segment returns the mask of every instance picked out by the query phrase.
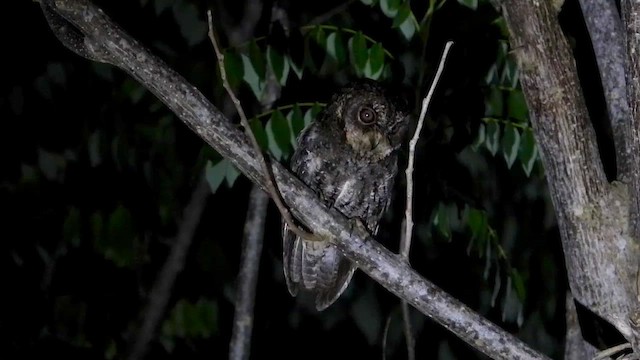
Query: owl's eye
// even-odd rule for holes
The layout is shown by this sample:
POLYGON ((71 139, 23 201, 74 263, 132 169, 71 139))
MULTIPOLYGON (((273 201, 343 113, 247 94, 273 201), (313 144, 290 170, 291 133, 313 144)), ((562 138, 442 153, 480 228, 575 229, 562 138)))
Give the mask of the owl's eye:
POLYGON ((365 125, 369 125, 373 124, 376 120, 376 114, 374 110, 368 107, 364 107, 359 110, 358 115, 358 119, 361 123, 365 125))

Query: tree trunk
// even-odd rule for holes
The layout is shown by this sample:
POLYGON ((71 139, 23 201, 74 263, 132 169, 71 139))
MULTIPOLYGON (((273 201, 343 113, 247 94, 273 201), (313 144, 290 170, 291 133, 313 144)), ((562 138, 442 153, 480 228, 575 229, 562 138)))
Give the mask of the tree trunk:
MULTIPOLYGON (((638 308, 637 278, 640 256, 640 247, 630 225, 636 223, 637 211, 631 212, 633 203, 637 203, 637 197, 630 197, 630 193, 635 195, 634 187, 620 181, 608 182, 605 176, 597 146, 595 133, 590 121, 578 78, 574 58, 558 23, 557 14, 550 1, 530 1, 508 0, 501 3, 511 35, 511 46, 518 60, 522 85, 530 112, 532 124, 541 155, 560 230, 571 292, 577 301, 613 325, 639 351, 637 345, 638 331, 632 321, 638 308)), ((627 132, 628 141, 616 143, 617 147, 638 142, 637 136, 627 132)), ((637 166, 638 156, 627 149, 621 149, 630 156, 630 161, 637 166)), ((633 123, 632 118, 623 119, 629 126, 633 123)))

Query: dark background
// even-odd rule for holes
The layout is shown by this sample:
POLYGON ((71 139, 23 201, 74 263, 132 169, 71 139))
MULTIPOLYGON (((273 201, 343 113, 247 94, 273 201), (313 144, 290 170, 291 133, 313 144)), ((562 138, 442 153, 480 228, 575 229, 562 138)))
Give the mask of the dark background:
MULTIPOLYGON (((108 65, 93 63, 70 52, 51 34, 37 2, 9 1, 0 15, 3 61, 0 71, 0 164, 0 206, 3 234, 0 243, 2 310, 0 317, 0 359, 58 355, 68 359, 123 358, 137 333, 149 290, 166 259, 186 205, 208 160, 216 162, 221 159, 153 96, 123 72, 108 65)), ((415 205, 416 229, 410 261, 416 270, 458 299, 539 350, 557 359, 562 354, 566 282, 559 238, 540 163, 527 175, 518 162, 509 169, 500 151, 494 157, 483 144, 472 146, 489 108, 501 107, 501 119, 528 127, 527 119, 513 118, 518 109, 506 100, 513 94, 522 96, 518 86, 500 92, 497 99, 487 75, 492 66, 513 59, 499 52, 500 43, 506 40, 497 12, 484 0, 474 10, 449 0, 433 16, 426 44, 416 37, 407 42, 377 6, 369 7, 357 1, 322 23, 359 30, 384 45, 397 60, 390 80, 400 86, 411 104, 424 95, 446 40, 456 41, 432 106, 417 156, 415 205), (476 208, 488 218, 481 230, 494 237, 474 242, 466 212, 476 208), (426 68, 424 83, 418 84, 417 68, 426 68), (437 214, 449 216, 447 225, 433 220, 437 214)), ((290 297, 282 273, 279 216, 272 203, 269 209, 257 292, 252 358, 342 358, 353 352, 360 358, 381 358, 383 326, 391 315, 387 355, 394 359, 406 359, 398 300, 359 271, 346 293, 327 310, 318 314, 307 300, 290 297)), ((174 287, 164 321, 146 358, 227 358, 234 309, 233 296, 250 182, 241 175, 231 186, 225 181, 208 199, 184 267, 174 287)), ((221 88, 212 47, 205 37, 205 9, 214 8, 217 30, 225 47, 228 33, 243 20, 243 1, 102 1, 106 14, 190 81, 237 122, 221 88)), ((466 359, 483 357, 435 323, 414 311, 417 356, 423 359, 466 359)), ((305 70, 302 80, 291 75, 275 105, 327 100, 336 87, 358 75, 340 68, 324 73, 305 70)), ((595 67, 576 1, 567 1, 560 16, 584 75, 595 67)), ((404 174, 398 178, 396 198, 382 225, 379 240, 396 252, 404 206, 404 174)), ((338 1, 292 2, 281 2, 294 29, 338 6, 338 1)), ((587 101, 596 125, 606 124, 596 78, 584 76, 587 101)), ((237 90, 249 115, 262 111, 246 85, 237 90)), ((270 35, 270 1, 251 37, 270 35)), ((600 126, 602 154, 610 154, 606 126, 600 126)), ((427 9, 416 3, 412 10, 419 19, 427 9)))

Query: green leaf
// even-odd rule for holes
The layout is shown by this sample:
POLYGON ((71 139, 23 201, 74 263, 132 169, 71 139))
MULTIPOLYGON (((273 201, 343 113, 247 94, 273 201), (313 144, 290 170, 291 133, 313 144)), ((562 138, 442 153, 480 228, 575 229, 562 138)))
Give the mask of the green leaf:
POLYGON ((500 132, 500 126, 495 122, 493 121, 488 123, 487 127, 485 144, 486 148, 490 151, 491 154, 495 156, 499 148, 500 132))
POLYGON ((439 233, 444 237, 448 239, 451 237, 451 233, 449 220, 448 207, 444 204, 441 203, 438 209, 434 218, 433 223, 439 233))
POLYGON ((283 114, 278 110, 273 112, 271 117, 267 124, 267 134, 269 141, 269 148, 275 157, 279 159, 283 156, 287 156, 290 151, 291 146, 290 141, 290 129, 287 121, 283 114))
POLYGON ((295 63, 291 57, 287 56, 287 60, 289 64, 291 69, 297 77, 298 79, 302 79, 303 74, 304 70, 304 64, 302 64, 299 66, 295 63))
POLYGON ((380 7, 382 11, 385 15, 386 16, 390 18, 394 18, 398 12, 400 6, 402 2, 402 0, 380 0, 380 7))
POLYGON ((268 144, 268 140, 266 132, 262 123, 259 119, 255 118, 249 121, 250 126, 253 133, 261 149, 266 150, 268 144))
POLYGON ((234 165, 229 162, 228 161, 228 165, 226 169, 225 178, 230 189, 233 185, 238 177, 239 177, 240 173, 235 167, 234 165))
POLYGON ((362 3, 369 6, 373 6, 377 4, 378 0, 361 0, 362 3))
POLYGON ((351 45, 352 59, 353 63, 358 70, 364 71, 367 64, 368 56, 368 49, 366 44, 366 40, 362 33, 358 32, 352 37, 350 41, 351 45))
POLYGON ((458 0, 458 3, 469 8, 473 10, 476 10, 478 5, 478 0, 458 0))
POLYGON ((521 122, 526 122, 528 118, 528 110, 526 102, 522 91, 519 90, 509 91, 507 102, 508 100, 508 107, 509 117, 517 120, 521 122))
POLYGON ((339 64, 344 64, 346 61, 347 55, 346 57, 347 50, 342 36, 340 31, 336 31, 329 34, 326 39, 326 50, 329 55, 339 64))
POLYGON ((410 7, 409 2, 405 2, 399 7, 398 11, 393 20, 392 27, 392 28, 396 28, 398 27, 409 18, 411 14, 411 10, 410 7))
POLYGON ((412 20, 411 18, 407 18, 401 23, 399 27, 402 34, 407 41, 411 40, 415 34, 416 30, 415 24, 412 20))
POLYGON ((504 63, 502 67, 502 72, 500 76, 500 82, 502 86, 509 88, 516 88, 519 80, 519 71, 516 62, 510 58, 508 53, 509 49, 507 44, 500 47, 506 50, 501 50, 500 53, 505 52, 504 56, 503 54, 499 55, 503 58, 504 63))
POLYGON ((164 338, 176 337, 185 339, 208 338, 217 332, 219 310, 216 302, 201 298, 195 304, 190 302, 185 299, 180 299, 173 308, 162 325, 162 334, 164 338))
POLYGON ((286 82, 290 68, 290 65, 286 58, 271 46, 267 47, 267 57, 269 65, 273 72, 278 82, 283 86, 286 82))
POLYGON ((200 317, 203 321, 205 333, 204 334, 206 338, 213 334, 217 333, 218 327, 218 311, 219 313, 217 302, 208 300, 199 302, 199 313, 200 317))
POLYGON ((323 64, 326 56, 327 42, 327 37, 324 30, 318 26, 311 30, 308 37, 305 40, 305 65, 314 71, 319 71, 323 64))
POLYGON ((304 123, 305 127, 309 125, 311 122, 315 120, 318 115, 322 110, 322 108, 319 104, 315 103, 310 109, 308 109, 304 116, 304 123))
POLYGON ((207 161, 205 169, 205 177, 210 187, 212 193, 215 193, 224 180, 226 175, 227 161, 226 159, 223 159, 214 165, 211 161, 207 161))
POLYGON ((41 148, 38 148, 38 166, 43 175, 50 181, 61 181, 64 176, 66 165, 67 167, 67 159, 61 154, 50 152, 41 148))
POLYGON ((485 102, 485 116, 499 118, 503 118, 503 91, 497 87, 491 86, 485 102))
POLYGON ((75 247, 79 246, 80 242, 80 212, 77 207, 72 207, 69 212, 63 224, 63 237, 65 242, 75 247))
POLYGON ((133 218, 130 211, 120 204, 110 215, 107 221, 107 233, 106 242, 100 244, 99 248, 106 258, 114 262, 117 266, 122 267, 133 265, 134 259, 135 233, 133 218))
POLYGON ((302 112, 299 106, 295 104, 292 110, 287 115, 287 119, 289 123, 292 133, 291 142, 294 147, 297 145, 297 137, 300 132, 304 129, 305 123, 302 112))
POLYGON ((255 40, 252 40, 249 45, 249 53, 248 51, 250 62, 260 81, 264 81, 266 76, 266 62, 265 57, 263 53, 258 46, 255 40))
POLYGON ((384 62, 385 53, 381 43, 376 43, 369 49, 369 55, 368 59, 372 76, 376 79, 378 79, 382 73, 384 62))
POLYGON ((302 75, 301 72, 304 67, 305 57, 305 38, 302 33, 301 29, 292 29, 289 34, 287 51, 288 49, 288 58, 291 66, 297 74, 300 79, 302 75), (299 70, 300 74, 299 75, 297 70, 299 70))
POLYGON ((484 124, 480 124, 478 129, 478 133, 475 140, 471 145, 472 149, 475 151, 477 151, 481 145, 485 142, 486 136, 486 128, 484 124))
POLYGON ((261 100, 262 94, 264 87, 264 81, 260 79, 260 78, 253 65, 250 59, 245 55, 241 53, 241 57, 243 66, 243 80, 250 88, 256 99, 261 100))
POLYGON ((495 274, 494 283, 494 287, 492 292, 491 301, 491 307, 495 307, 496 303, 501 287, 501 282, 502 280, 500 275, 500 271, 496 271, 495 274))
POLYGON ((529 129, 525 129, 522 134, 522 136, 518 156, 521 163, 524 171, 527 176, 530 176, 532 170, 535 164, 536 160, 538 156, 538 151, 536 143, 534 137, 533 132, 529 129))
POLYGON ((519 273, 517 269, 513 268, 511 272, 511 276, 518 298, 520 302, 524 302, 526 298, 526 287, 524 283, 524 279, 522 277, 519 273))
POLYGON ((510 169, 517 157, 520 147, 520 132, 510 123, 505 125, 504 133, 502 141, 502 151, 507 165, 510 169))
POLYGON ((234 52, 227 51, 224 55, 224 67, 226 76, 228 81, 232 88, 237 88, 243 78, 244 72, 244 68, 243 61, 240 55, 234 52))
POLYGON ((491 260, 492 250, 491 246, 492 242, 490 241, 486 241, 485 252, 485 263, 483 273, 483 278, 484 280, 488 280, 490 274, 491 266, 491 260))
POLYGON ((497 85, 498 79, 497 69, 497 65, 495 63, 491 65, 491 66, 485 77, 485 84, 490 85, 497 85))
POLYGON ((468 208, 468 214, 467 225, 471 231, 472 239, 478 239, 483 240, 487 233, 487 216, 485 212, 474 208, 468 208))

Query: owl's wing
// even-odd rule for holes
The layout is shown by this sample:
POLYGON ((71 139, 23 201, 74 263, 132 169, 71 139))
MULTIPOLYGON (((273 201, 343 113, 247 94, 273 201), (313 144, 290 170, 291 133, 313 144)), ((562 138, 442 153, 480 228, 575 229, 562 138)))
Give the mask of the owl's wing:
MULTIPOLYGON (((322 310, 335 301, 346 288, 352 276, 355 269, 348 260, 343 258, 339 252, 330 243, 329 238, 325 241, 307 241, 300 238, 292 232, 287 224, 283 222, 282 230, 283 246, 283 262, 285 278, 289 292, 295 297, 301 288, 308 290, 315 295, 317 309, 322 310)), ((336 175, 335 163, 330 160, 331 151, 326 145, 316 140, 322 137, 319 133, 323 130, 313 124, 301 134, 298 147, 291 158, 291 170, 306 184, 329 206, 333 206, 335 199, 332 176, 336 175)))
POLYGON ((319 275, 321 281, 325 286, 319 287, 316 296, 316 309, 320 311, 325 309, 337 300, 337 299, 347 288, 354 273, 356 268, 350 260, 342 256, 334 246, 328 246, 323 253, 323 261, 321 262, 322 270, 315 273, 319 275))
POLYGON ((338 250, 327 241, 305 241, 293 233, 289 228, 287 224, 283 222, 283 261, 285 278, 288 290, 293 296, 297 295, 300 286, 315 293, 317 310, 323 310, 332 304, 346 289, 353 275, 355 268, 349 260, 341 255, 338 250))

